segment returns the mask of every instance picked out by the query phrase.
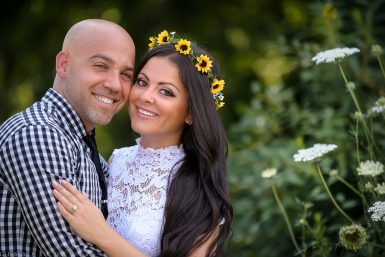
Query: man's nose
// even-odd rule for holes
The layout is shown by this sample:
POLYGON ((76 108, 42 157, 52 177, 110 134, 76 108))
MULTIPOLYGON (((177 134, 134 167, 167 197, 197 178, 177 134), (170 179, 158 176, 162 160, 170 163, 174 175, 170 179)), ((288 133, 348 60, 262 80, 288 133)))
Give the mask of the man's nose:
POLYGON ((118 72, 111 72, 106 80, 104 84, 104 86, 108 88, 112 91, 114 92, 118 92, 121 90, 122 86, 121 78, 120 77, 120 73, 118 72))

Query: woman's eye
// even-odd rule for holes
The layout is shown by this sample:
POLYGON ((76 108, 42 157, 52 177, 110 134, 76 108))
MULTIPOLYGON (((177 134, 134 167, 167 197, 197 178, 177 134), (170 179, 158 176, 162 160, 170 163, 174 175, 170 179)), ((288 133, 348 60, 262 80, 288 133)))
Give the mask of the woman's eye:
POLYGON ((162 94, 166 96, 171 96, 171 97, 175 96, 173 92, 171 90, 167 89, 162 89, 160 90, 161 94, 162 94))
POLYGON ((146 83, 143 79, 139 78, 137 80, 137 84, 141 87, 147 86, 146 85, 146 83))

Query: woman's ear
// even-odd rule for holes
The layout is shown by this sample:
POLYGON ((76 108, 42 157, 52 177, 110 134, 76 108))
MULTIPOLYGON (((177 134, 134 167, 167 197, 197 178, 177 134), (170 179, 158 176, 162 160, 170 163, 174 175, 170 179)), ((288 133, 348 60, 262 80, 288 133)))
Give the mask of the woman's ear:
POLYGON ((66 78, 67 71, 69 62, 69 53, 65 51, 61 51, 57 54, 56 59, 56 72, 58 76, 62 79, 66 78))
POLYGON ((185 123, 189 125, 192 125, 192 119, 190 114, 188 114, 185 120, 185 123))

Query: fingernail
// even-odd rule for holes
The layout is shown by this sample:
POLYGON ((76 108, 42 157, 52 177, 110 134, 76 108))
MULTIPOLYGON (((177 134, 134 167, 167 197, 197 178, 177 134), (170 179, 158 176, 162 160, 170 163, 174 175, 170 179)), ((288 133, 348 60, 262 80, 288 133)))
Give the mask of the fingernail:
POLYGON ((52 184, 54 186, 58 186, 59 184, 55 181, 53 181, 52 184))

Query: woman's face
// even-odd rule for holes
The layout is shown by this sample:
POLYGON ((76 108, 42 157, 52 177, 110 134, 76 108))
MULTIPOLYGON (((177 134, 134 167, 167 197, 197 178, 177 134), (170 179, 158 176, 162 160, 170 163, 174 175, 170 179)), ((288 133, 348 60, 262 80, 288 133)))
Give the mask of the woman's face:
POLYGON ((131 125, 133 130, 141 135, 141 144, 145 147, 159 148, 179 144, 181 139, 181 134, 185 125, 188 114, 187 106, 188 96, 187 90, 180 80, 178 66, 166 57, 152 57, 145 65, 139 73, 136 81, 131 90, 129 97, 129 113, 131 120, 131 125))

